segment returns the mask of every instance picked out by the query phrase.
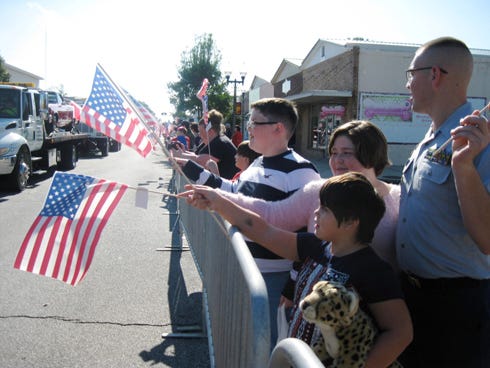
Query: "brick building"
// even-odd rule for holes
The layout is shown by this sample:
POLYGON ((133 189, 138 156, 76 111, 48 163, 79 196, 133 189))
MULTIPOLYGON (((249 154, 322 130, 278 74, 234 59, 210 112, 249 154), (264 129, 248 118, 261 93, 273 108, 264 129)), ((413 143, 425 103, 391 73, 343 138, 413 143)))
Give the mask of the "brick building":
MULTIPOLYGON (((286 98, 296 102, 300 113, 300 122, 295 139, 295 149, 307 157, 318 158, 325 154, 329 133, 338 125, 353 119, 367 119, 378 125, 386 135, 389 145, 389 156, 395 165, 403 165, 413 148, 421 139, 429 127, 430 119, 427 115, 412 113, 409 99, 410 95, 406 87, 405 71, 408 67, 415 52, 419 45, 377 43, 365 41, 333 42, 319 39, 299 66, 288 60, 283 60, 270 83, 273 87, 273 92, 262 83, 258 90, 253 83, 248 95, 250 103, 260 98, 273 96, 286 98)), ((482 108, 490 98, 490 50, 472 50, 475 63, 473 76, 469 89, 469 98, 475 108, 482 108)))

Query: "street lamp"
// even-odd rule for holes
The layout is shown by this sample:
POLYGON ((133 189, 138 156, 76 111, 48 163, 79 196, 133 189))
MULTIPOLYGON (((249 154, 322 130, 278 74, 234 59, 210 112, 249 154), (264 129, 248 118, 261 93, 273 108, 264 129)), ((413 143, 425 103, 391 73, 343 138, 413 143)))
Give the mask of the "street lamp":
MULTIPOLYGON (((240 72, 240 78, 242 79, 238 79, 230 80, 231 74, 231 72, 227 71, 225 72, 225 76, 227 83, 228 84, 229 84, 233 83, 234 87, 233 103, 232 124, 232 132, 234 132, 236 123, 236 113, 237 93, 237 84, 241 84, 244 85, 244 81, 246 74, 246 72, 240 72)), ((243 105, 242 108, 243 110, 243 105)))

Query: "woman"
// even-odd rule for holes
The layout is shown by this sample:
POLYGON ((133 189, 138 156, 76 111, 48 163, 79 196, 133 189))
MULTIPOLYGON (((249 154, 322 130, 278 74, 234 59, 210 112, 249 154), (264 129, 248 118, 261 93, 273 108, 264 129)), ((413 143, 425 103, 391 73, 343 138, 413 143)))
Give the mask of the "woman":
MULTIPOLYGON (((383 181, 377 178, 390 163, 387 151, 387 141, 380 129, 368 121, 351 121, 340 126, 333 132, 328 147, 329 157, 329 165, 334 176, 353 171, 362 173, 370 182, 385 202, 386 211, 376 230, 372 244, 374 251, 397 271, 395 248, 395 235, 400 193, 400 187, 383 181)), ((307 224, 309 233, 314 231, 314 213, 319 204, 319 191, 326 179, 322 179, 310 183, 283 201, 270 202, 237 194, 220 191, 222 195, 243 207, 250 209, 261 216, 271 224, 284 229, 293 231, 307 224)))

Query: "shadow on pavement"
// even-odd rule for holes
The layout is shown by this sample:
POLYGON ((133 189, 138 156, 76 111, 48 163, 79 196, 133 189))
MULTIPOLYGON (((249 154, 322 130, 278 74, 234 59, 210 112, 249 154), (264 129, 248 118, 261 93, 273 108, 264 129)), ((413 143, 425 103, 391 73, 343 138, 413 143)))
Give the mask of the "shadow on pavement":
MULTIPOLYGON (((182 234, 180 230, 177 198, 164 196, 162 200, 163 206, 169 213, 169 232, 171 232, 170 259, 168 274, 168 304, 172 333, 180 334, 191 333, 203 333, 202 304, 202 292, 188 293, 184 275, 181 265, 182 252, 182 234)), ((187 337, 183 338, 164 337, 161 344, 156 345, 148 351, 143 351, 139 354, 143 361, 154 364, 161 363, 170 367, 209 367, 209 354, 206 341, 204 350, 202 337, 194 338, 187 337)), ((175 174, 170 181, 167 190, 171 193, 177 192, 174 183, 175 174)))

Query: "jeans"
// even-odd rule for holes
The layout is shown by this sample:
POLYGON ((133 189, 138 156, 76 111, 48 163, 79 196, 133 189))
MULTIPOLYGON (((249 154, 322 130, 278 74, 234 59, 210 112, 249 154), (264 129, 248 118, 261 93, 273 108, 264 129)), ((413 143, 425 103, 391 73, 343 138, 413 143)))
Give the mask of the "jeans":
POLYGON ((289 278, 289 271, 284 272, 280 272, 262 273, 266 285, 269 301, 270 322, 271 336, 271 351, 275 347, 277 338, 277 309, 279 305, 281 294, 286 283, 289 278))

